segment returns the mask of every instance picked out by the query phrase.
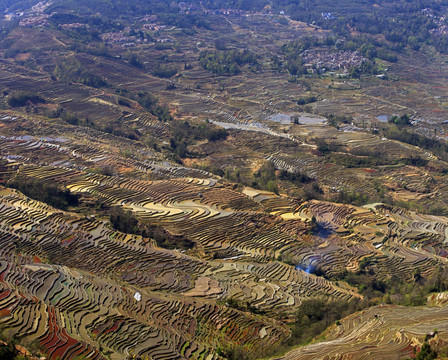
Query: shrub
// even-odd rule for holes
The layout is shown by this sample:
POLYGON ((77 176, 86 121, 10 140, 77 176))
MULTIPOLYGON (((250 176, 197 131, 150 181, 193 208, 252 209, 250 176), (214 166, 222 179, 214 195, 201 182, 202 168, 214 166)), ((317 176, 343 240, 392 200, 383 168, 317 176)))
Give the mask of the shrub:
POLYGON ((170 249, 180 248, 183 249, 189 249, 195 246, 193 242, 181 235, 173 235, 160 226, 145 224, 139 221, 139 220, 131 211, 127 211, 118 206, 111 209, 109 215, 109 219, 113 228, 124 233, 140 235, 146 238, 154 239, 159 246, 170 249))
POLYGON ((74 58, 69 59, 64 59, 59 62, 56 67, 53 74, 56 78, 62 81, 71 82, 81 83, 85 85, 97 88, 107 86, 107 83, 99 76, 95 74, 91 73, 87 71, 82 67, 80 62, 74 58))
POLYGON ((240 51, 234 50, 229 51, 205 51, 201 52, 199 59, 201 66, 205 69, 213 73, 220 75, 234 75, 239 74, 240 70, 239 66, 246 64, 256 64, 258 63, 256 55, 248 50, 240 51))
POLYGON ((39 96, 39 95, 23 91, 19 91, 12 93, 8 98, 8 105, 11 107, 19 107, 27 105, 30 103, 36 104, 39 103, 44 103, 45 101, 44 99, 39 96))
POLYGON ((153 71, 153 75, 162 78, 170 78, 177 74, 178 71, 176 67, 162 64, 158 64, 154 70, 153 71))
POLYGON ((33 199, 44 202, 54 207, 64 210, 71 206, 78 206, 79 200, 79 196, 70 192, 69 190, 64 188, 58 184, 47 180, 45 181, 24 177, 19 177, 8 183, 9 186, 18 190, 27 196, 33 199))

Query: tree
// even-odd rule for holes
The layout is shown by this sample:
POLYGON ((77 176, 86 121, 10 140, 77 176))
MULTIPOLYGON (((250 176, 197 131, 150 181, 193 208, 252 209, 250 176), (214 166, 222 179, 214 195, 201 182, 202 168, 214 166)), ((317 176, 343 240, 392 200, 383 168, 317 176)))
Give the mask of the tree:
POLYGON ((108 84, 99 76, 95 74, 89 72, 84 69, 79 61, 75 58, 62 59, 57 65, 52 75, 61 81, 81 83, 85 85, 97 88, 103 87, 108 84))
POLYGON ((44 103, 45 101, 44 99, 39 96, 39 95, 24 91, 18 91, 11 94, 10 94, 7 101, 9 106, 12 107, 19 107, 27 105, 31 103, 35 104, 40 103, 44 103))
POLYGON ((416 358, 416 360, 432 360, 437 358, 437 352, 431 348, 431 346, 426 342, 425 342, 422 347, 420 351, 417 355, 416 358))
POLYGON ((13 339, 9 341, 8 342, 5 346, 0 345, 0 359, 5 360, 15 360, 16 357, 15 340, 13 339))

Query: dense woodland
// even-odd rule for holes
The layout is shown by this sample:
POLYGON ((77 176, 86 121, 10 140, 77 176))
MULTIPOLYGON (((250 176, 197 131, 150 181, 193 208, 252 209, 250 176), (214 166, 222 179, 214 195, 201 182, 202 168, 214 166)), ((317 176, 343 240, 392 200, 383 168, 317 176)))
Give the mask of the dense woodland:
MULTIPOLYGON (((312 23, 333 31, 339 36, 351 37, 350 29, 354 29, 367 36, 382 34, 388 42, 381 42, 380 47, 386 46, 398 52, 408 46, 416 50, 423 44, 435 45, 436 49, 444 53, 448 51, 446 37, 434 35, 432 31, 436 26, 433 19, 425 15, 421 10, 428 9, 436 16, 448 5, 447 1, 436 1, 432 0, 420 1, 393 1, 389 0, 379 1, 340 1, 336 2, 323 0, 317 1, 302 0, 298 1, 286 0, 276 0, 268 2, 276 12, 283 11, 294 19, 312 23), (323 17, 321 13, 331 14, 327 17, 323 17), (373 4, 379 4, 374 8, 373 4)), ((55 25, 69 21, 89 24, 98 31, 103 31, 123 27, 116 21, 110 19, 128 15, 145 14, 158 14, 167 25, 173 25, 183 28, 201 27, 210 28, 210 22, 197 11, 187 15, 178 13, 178 7, 176 2, 167 3, 154 0, 141 0, 130 2, 118 0, 112 2, 104 0, 86 1, 56 0, 45 11, 50 14, 57 10, 57 15, 52 16, 51 21, 55 25), (91 14, 101 14, 101 17, 93 16, 91 14)), ((199 10, 200 4, 209 9, 223 9, 227 8, 248 11, 261 11, 268 1, 244 0, 235 1, 219 0, 202 1, 194 0, 190 2, 199 10)), ((7 0, 0 3, 0 10, 8 9, 12 11, 37 3, 37 1, 29 0, 13 1, 7 0)), ((396 59, 386 50, 379 50, 378 54, 380 58, 396 59)), ((370 39, 377 46, 378 40, 370 39)))

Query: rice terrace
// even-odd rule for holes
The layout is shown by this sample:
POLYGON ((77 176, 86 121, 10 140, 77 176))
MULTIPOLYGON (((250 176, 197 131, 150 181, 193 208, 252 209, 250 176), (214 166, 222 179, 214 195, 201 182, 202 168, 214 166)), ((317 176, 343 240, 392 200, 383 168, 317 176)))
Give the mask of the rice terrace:
POLYGON ((448 359, 448 2, 444 0, 170 0, 0 0, 0 360, 159 360, 180 359, 213 360, 368 360, 448 359))

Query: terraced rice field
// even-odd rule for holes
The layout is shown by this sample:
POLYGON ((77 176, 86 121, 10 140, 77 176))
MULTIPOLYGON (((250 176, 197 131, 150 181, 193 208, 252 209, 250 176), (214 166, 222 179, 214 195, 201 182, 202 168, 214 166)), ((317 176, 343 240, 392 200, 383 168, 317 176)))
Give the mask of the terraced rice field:
MULTIPOLYGON (((350 282, 348 276, 365 276, 380 285, 398 280, 416 287, 448 265, 448 217, 427 214, 445 214, 448 207, 448 168, 445 147, 431 147, 430 141, 446 140, 446 58, 431 52, 431 61, 414 49, 407 60, 403 48, 396 63, 375 59, 386 77, 364 74, 358 79, 319 74, 290 76, 287 62, 299 60, 303 53, 289 54, 287 43, 308 35, 326 44, 327 31, 282 15, 283 10, 267 5, 261 12, 224 15, 204 14, 205 25, 186 30, 176 23, 148 33, 149 17, 156 27, 165 22, 154 14, 143 19, 120 14, 124 37, 137 39, 133 45, 110 42, 103 50, 98 36, 84 37, 82 28, 61 31, 61 27, 16 27, 2 33, 0 58, 0 336, 18 336, 23 343, 41 349, 50 360, 71 360, 80 355, 92 360, 153 359, 224 360, 231 356, 226 351, 235 350, 234 359, 262 358, 292 338, 300 309, 307 300, 323 299, 334 305, 387 301, 379 290, 372 299, 360 283, 350 282), (253 64, 237 64, 238 74, 221 76, 205 70, 199 60, 201 51, 248 50, 258 60, 253 64), (427 135, 425 149, 386 138, 377 116, 410 114, 413 124, 404 126, 412 133, 427 135), (21 180, 44 187, 47 183, 77 199, 77 205, 54 208, 34 193, 14 189, 21 180), (77 70, 99 76, 108 84, 94 88, 75 76, 59 76, 58 66, 63 58, 72 59, 77 70), (33 89, 44 101, 13 107, 8 103, 15 91, 33 89), (126 215, 137 224, 125 234, 117 230, 126 215), (169 78, 155 76, 166 67, 177 73, 169 78), (344 115, 342 123, 330 125, 330 114, 344 115), (159 237, 183 241, 166 244, 159 237), (263 173, 267 164, 271 171, 269 180, 263 173), (112 220, 114 210, 123 218, 112 220)), ((409 359, 419 351, 428 332, 439 329, 430 342, 433 346, 448 346, 448 293, 429 293, 426 306, 410 308, 382 304, 351 315, 328 328, 322 337, 301 348, 293 349, 277 359, 409 359)), ((117 32, 121 25, 115 21, 102 14, 100 26, 117 32)), ((180 17, 190 21, 206 5, 180 17)), ((395 54, 390 42, 380 51, 395 54)), ((319 51, 335 50, 324 44, 319 51)), ((169 5, 174 14, 177 3, 169 5)))
MULTIPOLYGON (((363 208, 320 201, 304 201, 246 187, 239 189, 206 172, 158 160, 156 152, 151 161, 131 158, 126 159, 109 147, 101 145, 109 138, 99 138, 96 144, 88 141, 94 132, 67 138, 28 136, 6 136, 0 139, 0 150, 9 164, 2 169, 5 178, 16 175, 59 184, 73 193, 105 206, 118 206, 131 211, 144 223, 159 225, 171 232, 185 236, 196 244, 195 249, 185 252, 158 248, 152 240, 112 230, 107 219, 58 210, 9 188, 0 187, 0 326, 30 341, 37 341, 52 359, 70 359, 76 355, 86 355, 93 359, 122 359, 125 355, 136 354, 157 359, 186 358, 219 358, 215 349, 227 343, 244 346, 250 351, 261 351, 289 337, 288 327, 269 316, 281 312, 292 314, 304 300, 317 297, 348 300, 361 297, 355 289, 343 283, 335 283, 301 269, 321 267, 328 275, 345 270, 355 271, 363 258, 370 257, 378 278, 394 274, 404 279, 410 278, 417 268, 425 277, 446 261, 447 249, 448 219, 375 205, 363 208), (108 161, 121 165, 137 176, 105 175, 89 171, 96 163, 108 161), (227 299, 249 304, 264 315, 251 314, 225 305, 227 299), (327 234, 319 237, 308 234, 313 216, 327 234), (278 260, 288 258, 290 265, 278 260)), ((382 351, 382 345, 389 342, 384 325, 377 320, 364 320, 374 311, 385 312, 387 308, 376 308, 360 315, 362 320, 345 319, 334 343, 346 344, 356 340, 354 333, 376 331, 371 341, 382 351)), ((320 358, 325 345, 311 345, 302 352, 292 353, 285 358, 320 358)), ((409 353, 411 340, 404 331, 391 352, 409 353)), ((342 350, 333 346, 335 354, 342 350)))
POLYGON ((390 305, 372 307, 367 310, 344 319, 339 326, 334 326, 326 332, 324 341, 289 352, 284 356, 276 359, 293 360, 330 359, 393 359, 412 358, 415 354, 414 349, 420 350, 426 335, 435 329, 439 330, 436 337, 429 342, 433 344, 446 344, 448 337, 448 311, 447 307, 437 308, 432 307, 420 308, 416 312, 413 308, 399 307, 390 305))
POLYGON ((224 342, 243 342, 249 347, 267 346, 285 337, 287 332, 283 325, 275 321, 243 313, 202 298, 222 293, 219 283, 212 276, 221 269, 217 266, 174 252, 155 248, 140 237, 117 233, 105 227, 103 223, 74 217, 5 189, 2 193, 2 226, 0 232, 1 251, 0 274, 2 315, 0 321, 2 327, 28 339, 38 341, 52 358, 70 358, 76 355, 94 355, 95 360, 104 358, 98 352, 98 345, 113 358, 119 359, 131 353, 150 356, 156 359, 208 357, 214 358, 212 346, 224 342), (215 284, 218 291, 204 294, 204 279, 215 284), (58 265, 47 264, 55 259, 58 258, 58 265), (194 277, 202 273, 195 285, 194 277))
MULTIPOLYGON (((366 258, 377 279, 387 279, 394 275, 408 282, 416 271, 426 277, 446 264, 448 227, 447 217, 424 215, 379 204, 360 207, 315 200, 303 201, 292 195, 274 193, 236 185, 208 171, 180 164, 167 156, 166 147, 174 129, 137 106, 124 115, 112 96, 102 91, 48 82, 44 74, 34 77, 35 85, 44 89, 45 96, 63 101, 65 108, 81 117, 94 113, 93 121, 99 123, 106 120, 135 128, 156 141, 162 149, 91 128, 69 125, 60 121, 8 111, 0 111, 0 158, 8 162, 0 167, 0 329, 39 345, 51 359, 71 359, 80 354, 92 359, 122 359, 133 354, 154 359, 222 359, 218 349, 226 346, 241 347, 259 357, 291 336, 287 323, 305 300, 319 298, 350 301, 363 298, 357 289, 344 282, 327 279, 345 271, 356 272, 366 258), (131 211, 141 223, 162 228, 170 234, 183 236, 195 245, 190 250, 170 250, 159 248, 154 240, 114 230, 103 210, 114 206, 131 211), (56 184, 80 197, 82 208, 76 212, 58 210, 4 186, 17 176, 56 184), (313 220, 321 232, 312 233, 313 220), (318 271, 327 274, 327 278, 314 274, 318 271)), ((217 145, 206 142, 195 145, 205 164, 222 164, 223 168, 249 168, 269 160, 276 169, 310 176, 329 194, 344 190, 376 197, 379 182, 395 200, 416 200, 426 205, 436 201, 448 204, 446 177, 435 178, 431 172, 415 166, 402 164, 363 168, 343 166, 318 153, 315 138, 323 139, 344 154, 374 151, 391 153, 389 161, 405 159, 416 154, 433 168, 442 170, 445 164, 432 153, 370 134, 335 129, 314 120, 299 125, 273 121, 285 108, 270 101, 273 92, 298 85, 276 83, 275 88, 265 88, 258 99, 252 99, 250 84, 240 87, 235 79, 228 79, 227 98, 185 88, 175 93, 165 92, 166 81, 147 75, 143 85, 138 70, 126 72, 127 89, 158 89, 173 105, 178 116, 206 119, 229 130, 229 139, 217 145), (227 151, 215 151, 221 144, 227 151)), ((357 358, 364 353, 371 358, 406 358, 421 344, 426 326, 416 331, 409 319, 410 309, 380 307, 352 316, 328 331, 326 341, 287 354, 284 359, 357 358)), ((181 82, 207 82, 203 70, 194 70, 181 82)), ((421 325, 432 316, 445 316, 443 310, 419 310, 421 325)), ((18 79, 7 72, 0 83, 9 87, 18 79)), ((122 75, 116 78, 102 74, 110 84, 124 81, 122 75)), ((444 297, 435 297, 429 303, 444 304, 444 297)), ((441 339, 445 332, 443 323, 439 327, 441 339)), ((82 60, 90 64, 90 56, 82 60)))

